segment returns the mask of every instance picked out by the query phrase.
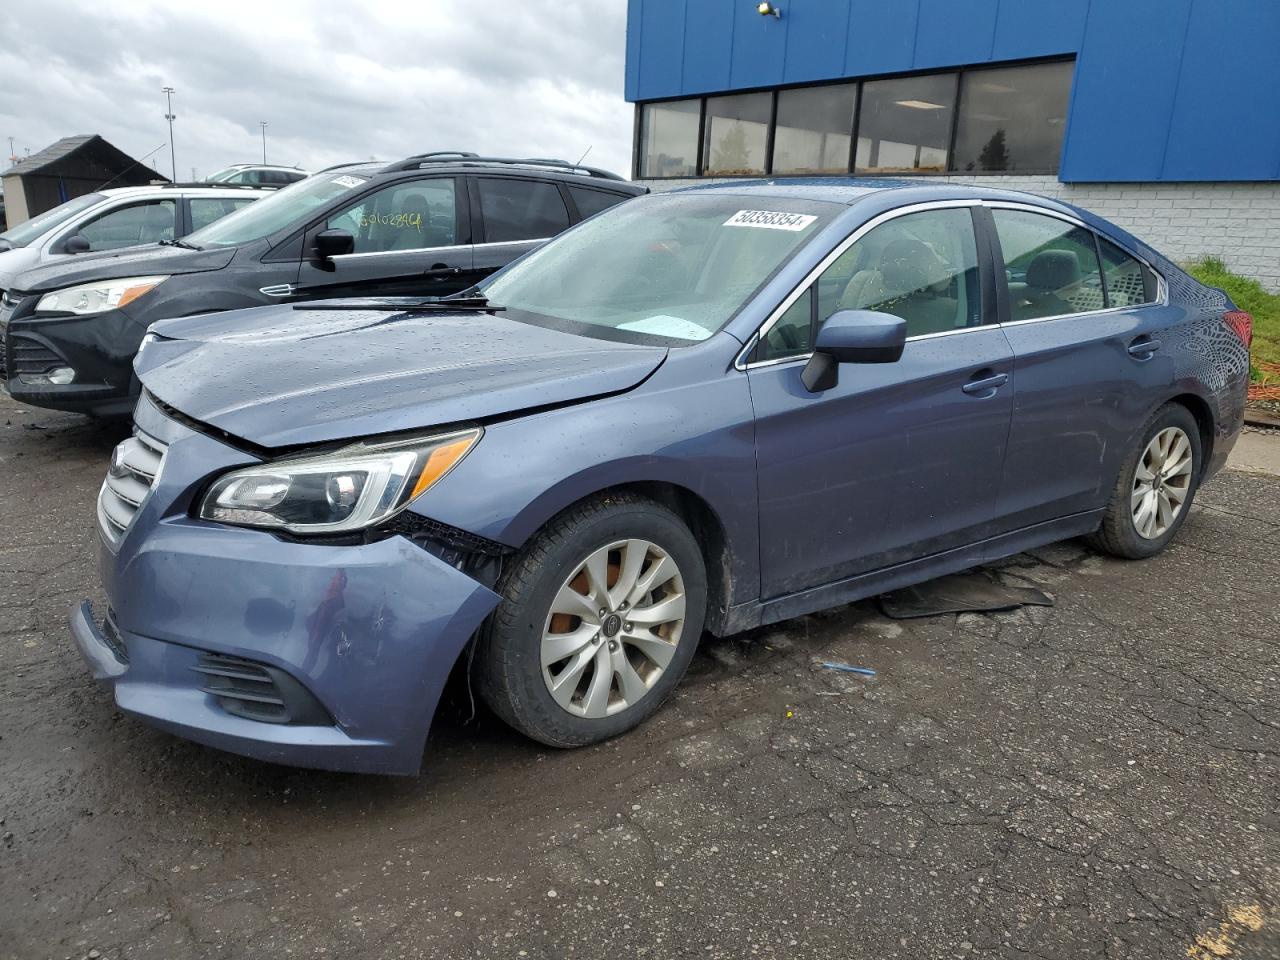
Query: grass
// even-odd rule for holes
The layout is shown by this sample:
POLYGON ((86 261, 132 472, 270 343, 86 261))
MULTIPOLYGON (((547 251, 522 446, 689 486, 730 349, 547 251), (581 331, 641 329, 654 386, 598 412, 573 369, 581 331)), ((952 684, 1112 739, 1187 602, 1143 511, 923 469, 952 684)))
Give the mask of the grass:
POLYGON ((1264 289, 1258 281, 1230 272, 1222 261, 1216 258, 1206 258, 1189 265, 1187 269, 1199 282, 1223 289, 1239 308, 1250 313, 1253 317, 1252 372, 1254 381, 1277 380, 1277 373, 1268 373, 1264 364, 1275 370, 1280 364, 1280 294, 1273 294, 1264 289))

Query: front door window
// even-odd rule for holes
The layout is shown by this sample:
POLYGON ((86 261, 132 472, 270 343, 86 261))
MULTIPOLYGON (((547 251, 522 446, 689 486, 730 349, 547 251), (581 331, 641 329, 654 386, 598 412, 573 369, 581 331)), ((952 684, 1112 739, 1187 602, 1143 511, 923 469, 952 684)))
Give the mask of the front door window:
POLYGON ((382 253, 456 245, 456 186, 452 178, 399 182, 375 192, 328 218, 324 228, 347 230, 355 238, 354 253, 382 253))
POLYGON ((110 211, 82 225, 76 232, 89 242, 91 251, 95 252, 153 243, 174 238, 176 206, 174 199, 166 199, 135 204, 110 211))
POLYGON ((971 213, 968 208, 948 208, 903 215, 876 227, 842 253, 786 312, 763 339, 757 359, 765 360, 810 354, 815 333, 832 314, 840 310, 860 309, 886 313, 906 319, 908 336, 919 336, 975 326, 982 322, 977 253, 971 213))

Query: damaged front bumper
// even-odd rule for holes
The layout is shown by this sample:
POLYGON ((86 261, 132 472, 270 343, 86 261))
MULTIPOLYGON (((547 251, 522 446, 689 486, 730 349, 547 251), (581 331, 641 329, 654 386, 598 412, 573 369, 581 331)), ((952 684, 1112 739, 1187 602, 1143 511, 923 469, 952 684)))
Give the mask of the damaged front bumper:
POLYGON ((431 719, 444 685, 459 655, 499 599, 490 589, 427 550, 398 535, 350 546, 288 541, 264 532, 193 520, 189 507, 211 476, 253 458, 167 419, 145 401, 139 404, 138 427, 168 447, 153 487, 122 534, 101 537, 101 574, 111 610, 100 625, 86 603, 72 611, 72 634, 94 677, 111 687, 119 708, 151 724, 202 744, 273 762, 344 771, 408 774, 418 772, 431 719))

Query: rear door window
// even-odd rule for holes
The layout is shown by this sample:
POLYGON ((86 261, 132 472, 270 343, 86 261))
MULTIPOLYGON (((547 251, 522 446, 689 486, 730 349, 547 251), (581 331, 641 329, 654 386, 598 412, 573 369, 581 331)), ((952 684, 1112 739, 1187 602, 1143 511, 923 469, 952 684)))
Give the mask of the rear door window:
POLYGON ((253 198, 213 198, 205 197, 190 199, 190 215, 192 231, 200 229, 253 202, 253 198))
POLYGON ((134 204, 107 212, 83 224, 76 232, 89 242, 91 251, 104 251, 174 239, 176 204, 172 198, 134 204))
POLYGON ((568 188, 581 218, 585 219, 629 198, 624 195, 594 189, 569 186, 568 188))
POLYGON ((1004 260, 1009 292, 1011 319, 1015 321, 1087 312, 1105 309, 1106 303, 1093 232, 1057 218, 1027 211, 995 208, 992 213, 1004 260))
POLYGON ((384 253, 456 245, 456 181, 450 177, 397 183, 375 192, 329 217, 324 228, 347 230, 355 239, 354 253, 384 253))
POLYGON ((1154 274, 1145 266, 1106 238, 1098 236, 1108 301, 1110 307, 1126 307, 1155 302, 1157 294, 1157 284, 1154 274))
POLYGON ((486 242, 507 242, 549 238, 569 227, 569 215, 558 188, 554 183, 510 178, 477 178, 486 242))

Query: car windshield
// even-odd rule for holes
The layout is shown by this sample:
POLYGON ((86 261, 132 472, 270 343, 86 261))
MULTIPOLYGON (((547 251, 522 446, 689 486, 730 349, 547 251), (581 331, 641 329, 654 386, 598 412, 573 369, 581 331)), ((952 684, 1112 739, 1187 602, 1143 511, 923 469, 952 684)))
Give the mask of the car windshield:
POLYGON ((234 175, 244 168, 232 166, 221 170, 206 177, 204 182, 219 182, 229 177, 234 175))
POLYGON ((189 235, 185 241, 202 248, 238 245, 264 238, 304 218, 313 211, 366 182, 366 177, 346 173, 332 172, 327 174, 319 174, 286 187, 189 235))
POLYGON ((631 339, 636 334, 676 341, 703 341, 722 328, 796 250, 845 208, 841 204, 773 197, 669 193, 627 201, 557 237, 478 286, 485 297, 511 311, 513 318, 568 327, 579 333, 611 339, 631 339))
POLYGON ((11 247, 20 247, 25 246, 42 235, 56 228, 80 212, 106 198, 100 193, 90 193, 70 200, 1 234, 0 239, 8 242, 11 247))

